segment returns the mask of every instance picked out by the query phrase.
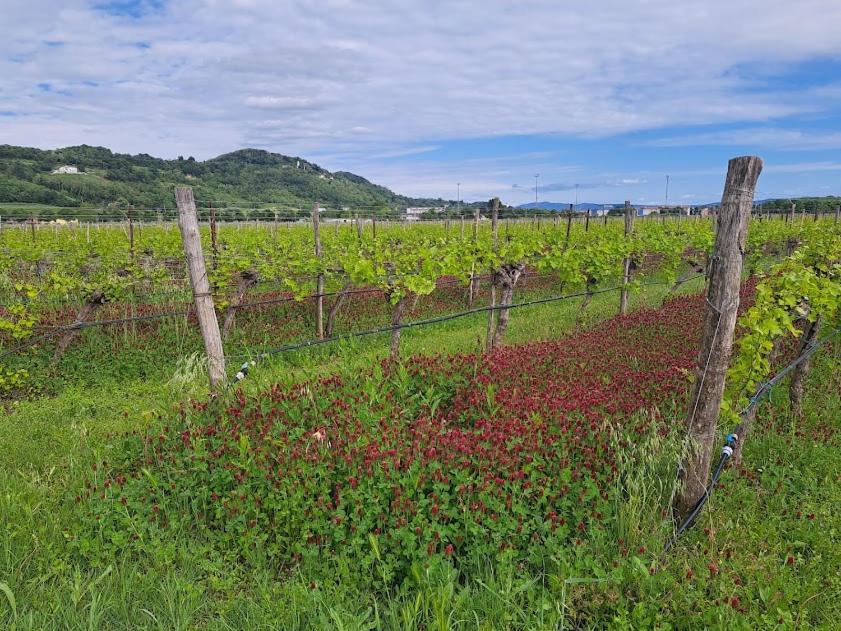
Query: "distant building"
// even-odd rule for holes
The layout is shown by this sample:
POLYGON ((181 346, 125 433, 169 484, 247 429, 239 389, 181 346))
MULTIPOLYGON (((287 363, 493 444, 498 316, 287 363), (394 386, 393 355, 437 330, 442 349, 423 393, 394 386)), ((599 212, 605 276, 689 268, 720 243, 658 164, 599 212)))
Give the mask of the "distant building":
POLYGON ((432 212, 437 213, 442 213, 446 209, 443 207, 407 207, 405 211, 406 219, 410 221, 415 221, 420 220, 422 215, 432 212))
POLYGON ((70 165, 63 165, 52 171, 52 174, 81 174, 78 167, 70 165))

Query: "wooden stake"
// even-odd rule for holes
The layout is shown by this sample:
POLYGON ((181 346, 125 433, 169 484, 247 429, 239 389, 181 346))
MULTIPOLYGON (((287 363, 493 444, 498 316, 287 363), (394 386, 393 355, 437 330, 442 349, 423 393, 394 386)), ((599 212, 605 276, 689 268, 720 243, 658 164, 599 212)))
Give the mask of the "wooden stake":
POLYGON ((217 226, 215 210, 211 202, 209 205, 209 215, 210 231, 212 251, 214 260, 214 267, 216 264, 216 259, 218 255, 218 241, 217 226))
POLYGON ((567 219, 567 223, 565 239, 565 250, 568 245, 570 236, 572 219, 573 217, 573 204, 570 204, 567 219))
POLYGON ((763 163, 759 157, 747 156, 730 159, 718 220, 718 227, 715 237, 714 256, 707 295, 707 305, 699 355, 685 424, 689 444, 678 474, 681 487, 675 497, 672 512, 680 522, 688 516, 705 493, 709 475, 717 422, 724 391, 726 374, 731 354, 740 295, 740 285, 751 204, 763 163))
MULTIPOLYGON (((627 315, 628 307, 628 293, 627 286, 630 281, 632 258, 627 255, 623 260, 623 288, 620 295, 620 315, 627 315)), ((625 200, 624 221, 625 236, 626 241, 633 231, 634 216, 633 209, 630 205, 630 200, 625 200)))
MULTIPOLYGON (((468 306, 472 307, 475 299, 478 293, 479 283, 475 273, 475 260, 471 265, 471 272, 470 283, 468 289, 468 306)), ((472 235, 472 241, 475 246, 478 238, 478 232, 480 217, 480 210, 478 206, 475 210, 472 235)))
MULTIPOLYGON (((488 318, 486 340, 486 345, 487 351, 493 350, 493 339, 495 318, 496 294, 496 271, 491 269, 490 301, 488 305, 492 308, 488 311, 488 318)), ((493 251, 496 252, 498 247, 498 220, 499 198, 495 197, 492 201, 492 243, 493 251)))
POLYGON ((225 380, 225 363, 222 342, 202 251, 197 213, 192 188, 188 187, 176 187, 175 194, 179 215, 178 223, 182 238, 190 281, 195 302, 196 311, 209 363, 208 368, 211 391, 216 393, 219 387, 225 380))
MULTIPOLYGON (((323 308, 324 304, 324 273, 320 271, 317 277, 316 320, 316 332, 318 339, 324 339, 324 325, 323 316, 324 312, 323 308)), ((319 204, 315 201, 312 211, 312 219, 315 248, 315 255, 318 260, 320 266, 322 257, 322 247, 320 239, 319 224, 319 204)))
POLYGON ((128 222, 130 258, 134 260, 134 239, 133 216, 133 206, 129 205, 127 212, 128 222))

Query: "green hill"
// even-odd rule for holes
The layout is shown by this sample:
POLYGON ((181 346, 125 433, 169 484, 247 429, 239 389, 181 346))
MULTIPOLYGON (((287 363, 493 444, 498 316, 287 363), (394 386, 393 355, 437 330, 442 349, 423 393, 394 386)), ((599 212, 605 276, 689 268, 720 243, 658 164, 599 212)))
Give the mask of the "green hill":
MULTIPOLYGON (((315 199, 327 207, 389 207, 403 205, 444 205, 444 200, 407 198, 352 173, 340 171, 334 173, 303 159, 255 149, 238 150, 204 161, 198 161, 191 157, 165 160, 145 154, 131 155, 115 153, 106 148, 83 145, 50 150, 0 145, 0 202, 36 204, 62 207, 101 206, 124 207, 131 204, 138 208, 172 208, 174 204, 174 186, 191 185, 198 200, 271 202, 308 207, 315 199), (54 170, 63 165, 75 166, 85 174, 53 174, 54 170)), ((14 216, 14 208, 6 205, 4 215, 14 216)))

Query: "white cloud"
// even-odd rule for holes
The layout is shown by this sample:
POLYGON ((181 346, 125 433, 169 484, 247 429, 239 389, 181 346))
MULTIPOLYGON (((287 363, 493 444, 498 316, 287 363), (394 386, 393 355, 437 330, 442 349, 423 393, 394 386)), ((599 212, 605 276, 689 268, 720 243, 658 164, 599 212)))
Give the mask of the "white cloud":
POLYGON ((699 146, 706 145, 739 146, 780 150, 822 150, 841 149, 841 132, 806 132, 797 130, 776 128, 750 128, 693 134, 663 138, 652 141, 648 144, 661 147, 699 146))
POLYGON ((317 107, 325 103, 325 100, 321 99, 305 97, 272 96, 266 95, 259 96, 250 96, 245 99, 246 105, 257 108, 274 109, 303 109, 317 107))

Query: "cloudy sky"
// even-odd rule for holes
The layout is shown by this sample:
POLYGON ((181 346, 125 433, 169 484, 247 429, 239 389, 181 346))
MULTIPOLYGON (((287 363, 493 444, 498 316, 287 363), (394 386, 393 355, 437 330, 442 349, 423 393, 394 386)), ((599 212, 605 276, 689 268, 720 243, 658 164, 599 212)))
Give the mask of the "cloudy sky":
POLYGON ((607 202, 659 203, 665 199, 665 175, 670 175, 670 202, 699 203, 719 199, 728 157, 755 152, 767 161, 757 197, 841 194, 841 4, 838 0, 568 1, 291 0, 0 0, 0 142, 48 148, 82 143, 103 145, 121 152, 207 158, 242 147, 257 147, 310 159, 332 170, 351 170, 402 193, 456 198, 457 182, 463 199, 486 199, 497 194, 509 204, 534 200, 535 173, 541 200, 607 202))

